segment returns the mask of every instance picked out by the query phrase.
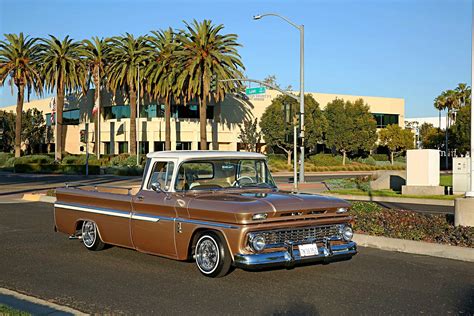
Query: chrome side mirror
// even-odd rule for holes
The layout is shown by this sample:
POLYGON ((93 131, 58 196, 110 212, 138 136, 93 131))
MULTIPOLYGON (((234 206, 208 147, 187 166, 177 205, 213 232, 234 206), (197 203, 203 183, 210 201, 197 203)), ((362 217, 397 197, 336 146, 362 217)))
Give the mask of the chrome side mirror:
POLYGON ((155 182, 151 184, 152 191, 153 189, 156 192, 163 192, 162 187, 161 189, 161 184, 159 182, 155 182))
POLYGON ((151 186, 152 190, 158 193, 163 193, 165 194, 167 199, 171 198, 170 197, 169 193, 165 191, 161 188, 161 184, 159 182, 155 182, 151 184, 151 186))

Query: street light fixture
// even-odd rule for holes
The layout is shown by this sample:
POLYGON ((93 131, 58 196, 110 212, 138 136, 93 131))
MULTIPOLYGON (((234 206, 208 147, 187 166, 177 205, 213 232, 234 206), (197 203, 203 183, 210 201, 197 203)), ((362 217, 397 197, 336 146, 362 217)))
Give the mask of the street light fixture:
POLYGON ((300 149, 300 167, 299 180, 301 184, 305 181, 304 176, 304 151, 305 153, 304 144, 304 25, 300 25, 296 24, 287 18, 281 15, 274 13, 267 13, 265 14, 258 14, 252 17, 255 20, 259 20, 266 16, 274 16, 278 17, 282 19, 300 31, 300 99, 300 115, 299 124, 301 144, 300 149))

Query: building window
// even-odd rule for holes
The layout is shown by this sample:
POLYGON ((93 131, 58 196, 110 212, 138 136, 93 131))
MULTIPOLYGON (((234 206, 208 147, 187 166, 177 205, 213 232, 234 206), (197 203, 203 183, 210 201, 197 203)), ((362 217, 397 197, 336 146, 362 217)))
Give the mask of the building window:
POLYGON ((118 142, 118 144, 119 154, 128 153, 128 142, 118 142))
POLYGON ((78 125, 79 123, 80 114, 80 110, 78 109, 74 110, 64 111, 63 114, 63 125, 78 125))
POLYGON ((109 142, 103 142, 104 148, 104 154, 108 155, 112 154, 111 151, 111 143, 109 142))
POLYGON ((155 141, 154 144, 154 151, 164 151, 165 149, 165 142, 157 141, 155 141))
POLYGON ((118 106, 104 107, 102 112, 105 120, 113 119, 130 118, 130 106, 128 105, 116 105, 118 106))
MULTIPOLYGON (((211 149, 211 142, 207 142, 207 149, 211 149)), ((202 143, 198 142, 198 150, 201 150, 201 144, 202 143)))
POLYGON ((145 154, 149 153, 149 142, 147 141, 140 141, 139 144, 139 154, 145 154))
POLYGON ((393 124, 399 125, 399 115, 397 114, 387 114, 373 113, 373 116, 377 123, 377 128, 386 128, 388 125, 393 124))
POLYGON ((176 145, 176 150, 191 150, 191 142, 177 142, 176 145))
POLYGON ((54 117, 51 113, 47 113, 45 116, 45 120, 46 126, 56 125, 55 124, 55 122, 54 117))
MULTIPOLYGON (((171 117, 181 119, 199 119, 199 108, 198 104, 190 104, 186 105, 173 105, 171 108, 171 117)), ((214 106, 207 106, 206 114, 206 118, 209 119, 213 119, 214 115, 214 106)), ((163 114, 164 112, 164 106, 163 108, 163 114)), ((164 113, 163 116, 164 118, 164 113)))
POLYGON ((165 105, 149 104, 150 105, 146 105, 140 106, 140 117, 143 118, 147 118, 164 117, 165 115, 165 105))

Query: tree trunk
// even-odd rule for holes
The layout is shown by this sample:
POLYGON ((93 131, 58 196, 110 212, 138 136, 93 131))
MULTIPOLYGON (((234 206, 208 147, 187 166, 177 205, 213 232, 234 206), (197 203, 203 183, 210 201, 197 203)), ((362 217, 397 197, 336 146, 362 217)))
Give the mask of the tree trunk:
POLYGON ((204 97, 201 101, 199 106, 200 124, 200 149, 203 150, 207 150, 207 141, 206 124, 207 126, 206 109, 207 105, 206 102, 206 98, 204 97))
MULTIPOLYGON (((100 110, 99 108, 94 116, 94 124, 95 140, 94 145, 95 147, 93 152, 95 152, 98 158, 100 155, 99 130, 100 110)), ((95 87, 94 102, 94 108, 95 106, 97 101, 100 96, 100 80, 97 78, 94 83, 95 87)), ((99 100, 98 105, 100 108, 100 102, 99 100)))
POLYGON ((391 160, 391 165, 395 164, 394 163, 394 152, 392 151, 390 152, 391 160))
POLYGON ((56 146, 57 158, 60 162, 62 160, 63 144, 63 114, 64 100, 65 94, 63 84, 62 82, 59 82, 59 86, 57 88, 56 113, 57 131, 56 140, 56 146))
POLYGON ((137 99, 136 93, 133 88, 133 90, 130 90, 130 155, 136 155, 137 153, 137 146, 136 141, 137 137, 136 128, 136 123, 137 111, 136 107, 137 103, 137 99))
POLYGON ((165 150, 169 151, 170 149, 171 151, 171 120, 170 122, 171 116, 171 101, 169 100, 168 99, 165 103, 165 150))
POLYGON ((24 87, 25 86, 21 85, 18 87, 17 100, 16 114, 15 133, 15 157, 20 157, 21 155, 21 144, 22 116, 24 97, 24 87))
POLYGON ((290 167, 291 165, 292 151, 286 151, 287 157, 287 163, 290 167))
POLYGON ((346 157, 346 151, 342 151, 343 155, 343 165, 345 165, 346 157))

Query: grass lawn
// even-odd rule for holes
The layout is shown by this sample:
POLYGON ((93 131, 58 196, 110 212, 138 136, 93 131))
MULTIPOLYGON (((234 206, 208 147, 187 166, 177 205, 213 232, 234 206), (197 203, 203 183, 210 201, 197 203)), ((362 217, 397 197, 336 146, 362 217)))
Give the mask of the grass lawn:
POLYGON ((0 304, 0 315, 19 316, 27 316, 32 314, 19 310, 15 309, 3 304, 0 304))
POLYGON ((325 193, 340 194, 349 195, 372 196, 387 197, 410 198, 430 199, 447 200, 455 200, 453 199, 463 196, 461 195, 403 195, 395 191, 391 190, 376 190, 369 192, 358 189, 335 189, 337 190, 325 191, 325 193))

